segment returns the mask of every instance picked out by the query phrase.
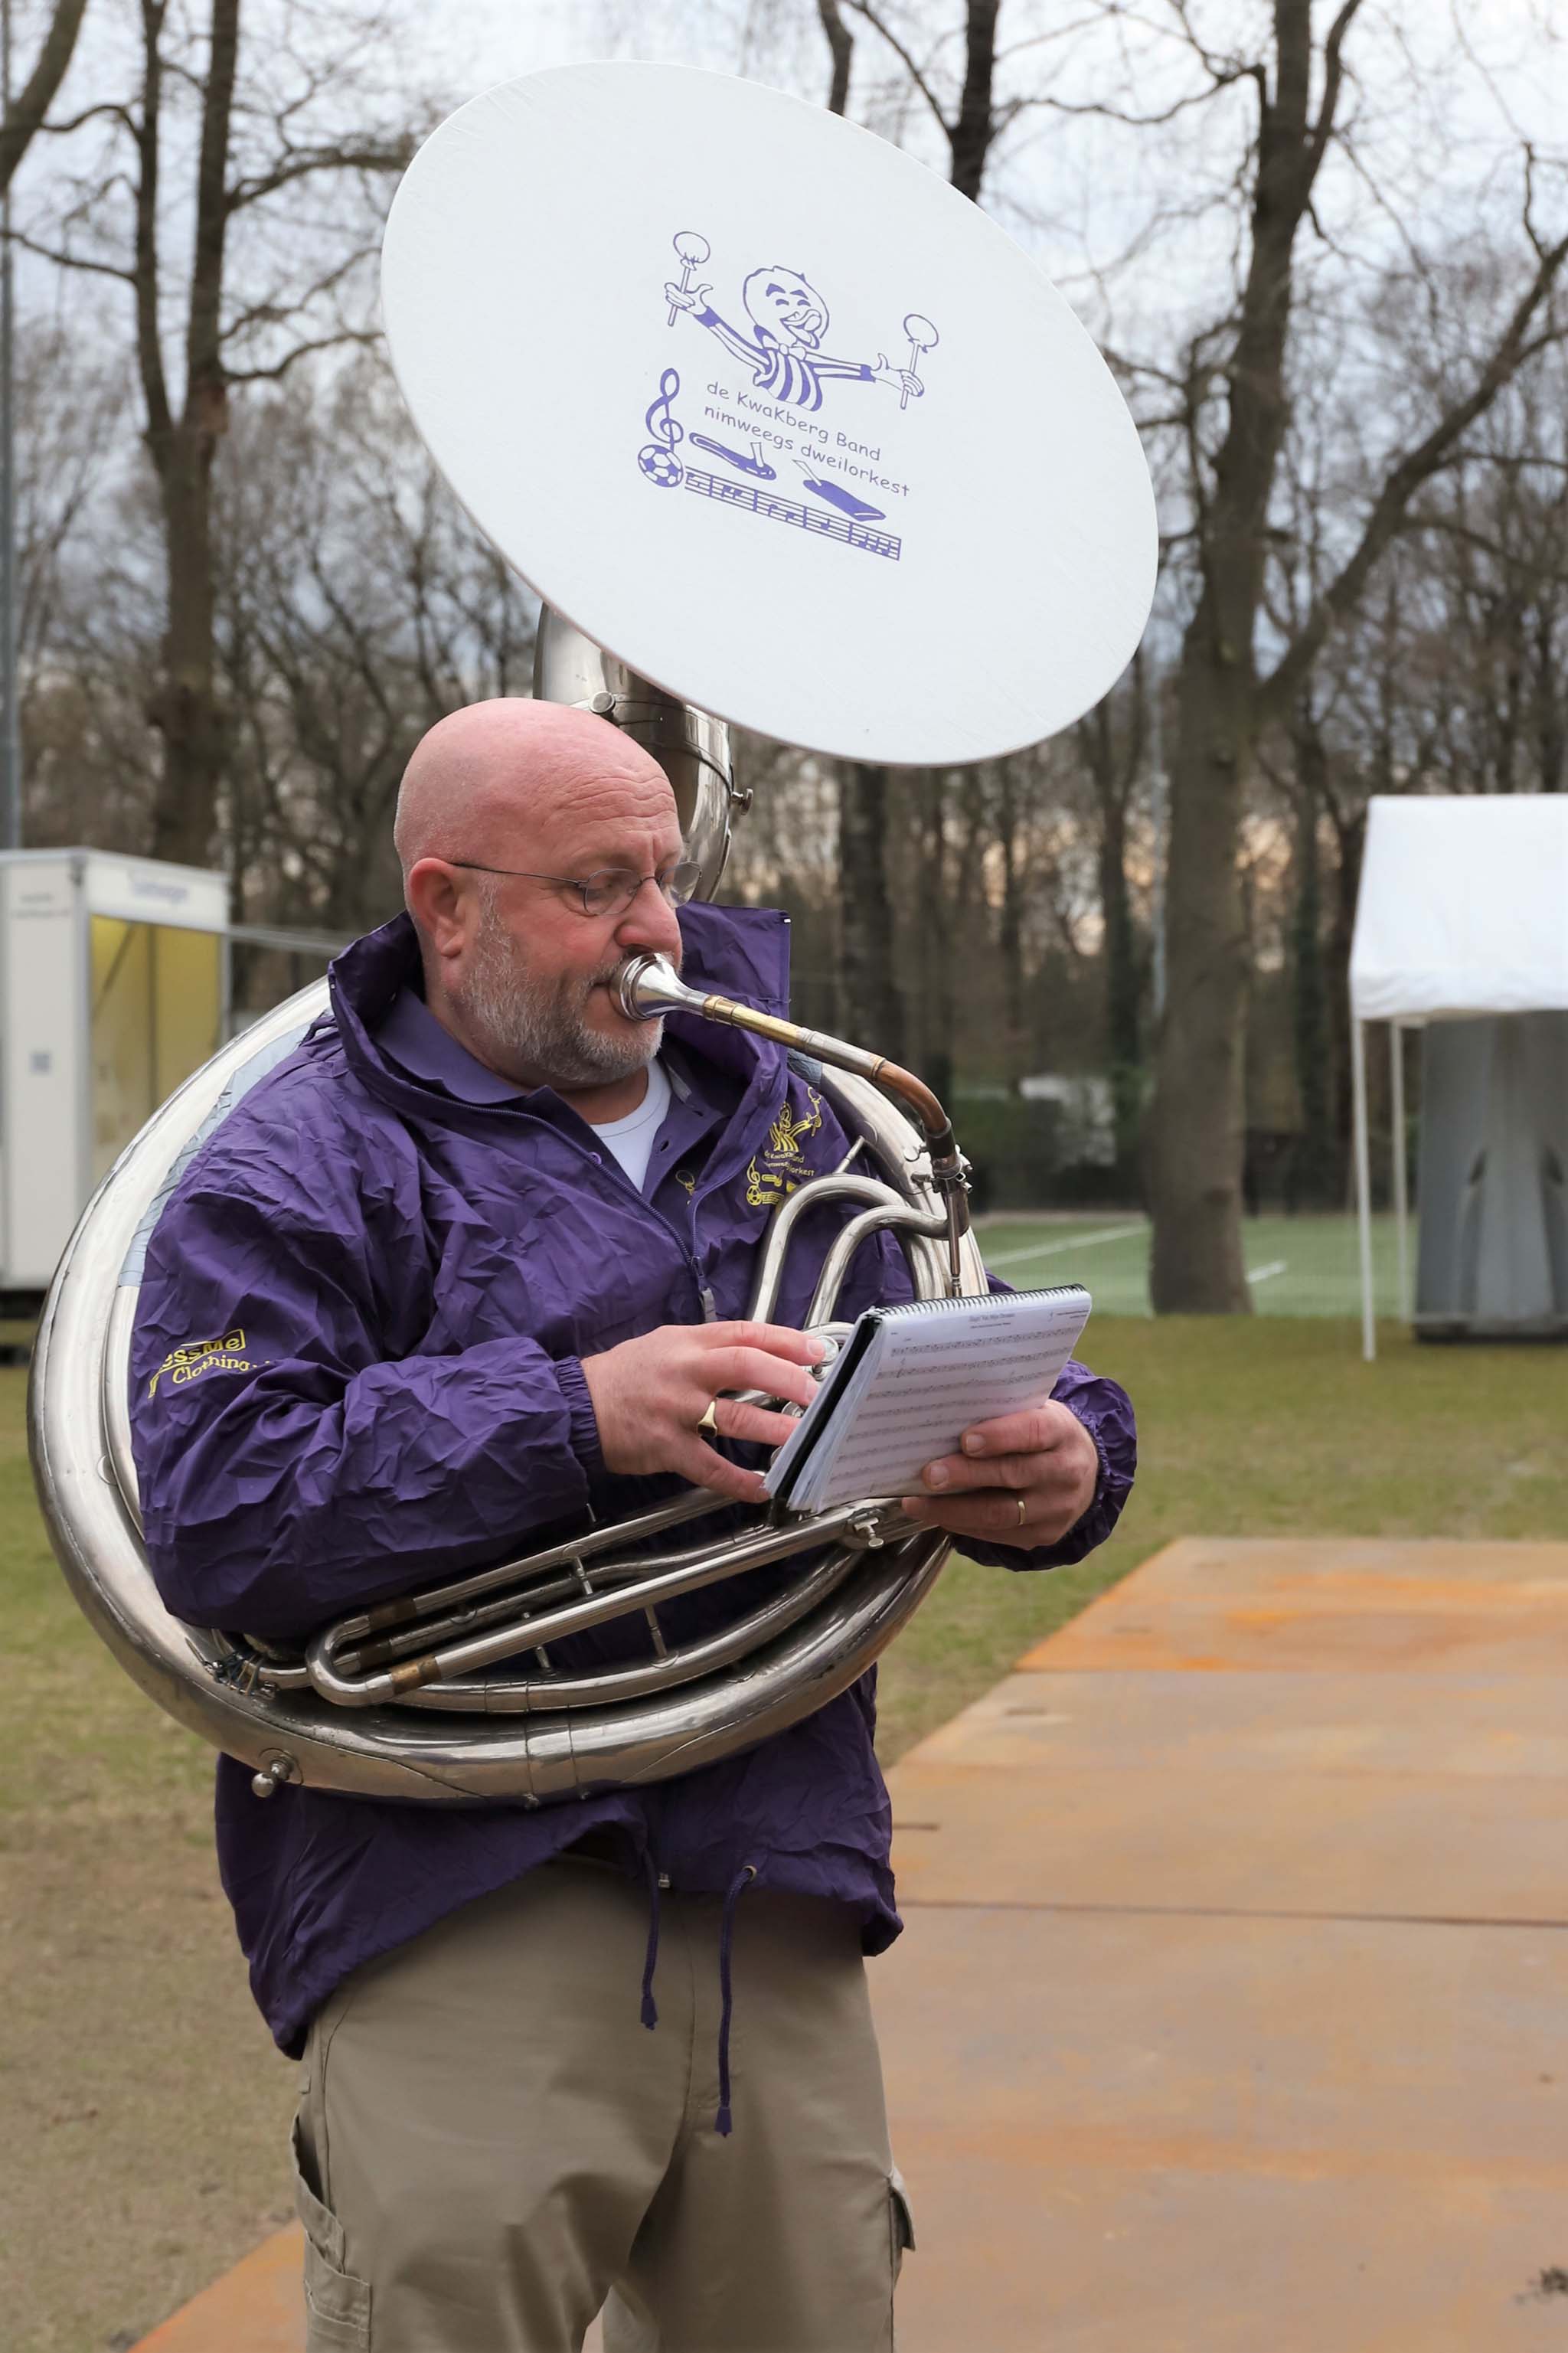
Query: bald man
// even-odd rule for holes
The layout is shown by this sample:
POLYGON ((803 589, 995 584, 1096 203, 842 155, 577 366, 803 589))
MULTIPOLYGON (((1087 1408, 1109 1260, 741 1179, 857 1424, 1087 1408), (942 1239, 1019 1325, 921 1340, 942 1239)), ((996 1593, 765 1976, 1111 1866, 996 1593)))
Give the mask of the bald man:
MULTIPOLYGON (((185 1171, 149 1245, 132 1352, 132 1419, 149 1557, 165 1602, 182 1618, 295 1647, 336 1616, 647 1507, 693 1482, 748 1503, 786 1419, 725 1393, 749 1388, 805 1404, 818 1346, 799 1329, 840 1208, 814 1211, 770 1325, 741 1322, 772 1207, 849 1149, 823 1090, 772 1044, 698 1021, 630 1022, 609 986, 628 954, 661 951, 700 985, 784 1010, 786 923, 774 913, 684 903, 694 882, 663 772, 604 720, 512 699, 453 713, 413 754, 396 814, 407 913, 356 943, 331 968, 331 1013, 227 1115, 185 1171)), ((218 1763, 218 1857, 258 2000, 281 2048, 305 2061, 294 2146, 311 2353, 574 2353, 601 2306, 608 2353, 869 2353, 892 2345, 892 2289, 911 2230, 889 2144, 863 1964, 898 1934, 870 1676, 803 1723, 742 1755, 668 1781, 545 1808, 417 1806, 286 1786, 258 1803, 245 1767, 218 1763)), ((1027 1570, 1079 1558, 1110 1533, 1132 1477, 1133 1427, 1122 1392, 1076 1364, 1033 1413, 978 1426, 904 1505, 995 1565, 1027 1570)), ((686 1597, 661 1612, 672 1641, 701 1640, 755 1605, 763 1573, 686 1597)), ((899 1247, 879 1234, 855 1258, 838 1312, 910 1295, 899 1247)), ((551 1649, 558 1672, 639 1656, 635 1633, 615 1626, 551 1649)))

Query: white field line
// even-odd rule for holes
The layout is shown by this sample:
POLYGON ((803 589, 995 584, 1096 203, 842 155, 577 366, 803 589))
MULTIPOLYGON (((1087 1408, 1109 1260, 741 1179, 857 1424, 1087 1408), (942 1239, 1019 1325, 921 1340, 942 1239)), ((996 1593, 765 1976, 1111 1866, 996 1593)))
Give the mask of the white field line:
POLYGON ((1280 1260, 1247 1271, 1247 1279, 1249 1283, 1257 1283, 1268 1281, 1287 1271, 1289 1263, 1287 1260, 1280 1260))
POLYGON ((1148 1231, 1148 1220, 1102 1230, 1068 1240, 1058 1241, 1010 1251, 994 1256, 986 1253, 986 1265, 998 1269, 1041 1258, 1062 1254, 1131 1237, 1148 1231))

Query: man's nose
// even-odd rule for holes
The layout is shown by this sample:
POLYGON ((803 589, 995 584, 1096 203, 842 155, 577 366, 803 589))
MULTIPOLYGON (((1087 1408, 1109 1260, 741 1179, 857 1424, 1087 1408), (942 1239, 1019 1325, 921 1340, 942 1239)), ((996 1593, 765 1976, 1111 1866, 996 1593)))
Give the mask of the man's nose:
POLYGON ((653 877, 645 881, 616 925, 616 943, 628 951, 646 950, 679 958, 681 939, 676 909, 653 877))

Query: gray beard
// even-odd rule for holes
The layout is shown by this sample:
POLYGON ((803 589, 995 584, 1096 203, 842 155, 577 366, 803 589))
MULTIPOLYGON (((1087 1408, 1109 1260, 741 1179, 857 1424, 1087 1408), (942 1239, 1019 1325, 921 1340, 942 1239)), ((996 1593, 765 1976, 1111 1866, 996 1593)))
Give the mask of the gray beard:
POLYGON ((448 992, 488 1061, 506 1074, 531 1083, 572 1088, 614 1082, 648 1066, 659 1050, 664 1028, 661 1018, 642 1023, 623 1037, 608 1037, 592 1029, 587 1018, 588 993, 596 981, 609 978, 616 965, 598 976, 563 977, 551 987, 535 979, 524 953, 499 918, 493 894, 488 891, 481 903, 481 920, 465 977, 448 992))

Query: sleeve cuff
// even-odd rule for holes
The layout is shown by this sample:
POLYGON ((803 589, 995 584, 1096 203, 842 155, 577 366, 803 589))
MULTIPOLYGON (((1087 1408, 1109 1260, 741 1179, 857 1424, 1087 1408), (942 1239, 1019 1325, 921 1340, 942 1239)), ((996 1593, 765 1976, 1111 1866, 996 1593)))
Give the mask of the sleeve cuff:
POLYGON ((586 1477, 593 1482, 608 1476, 602 1453, 595 1413, 581 1360, 574 1356, 556 1360, 554 1372, 568 1409, 570 1444, 586 1477))
POLYGON ((1121 1388, 1074 1363, 1068 1367, 1054 1395, 1075 1414, 1094 1442, 1099 1467, 1094 1496, 1078 1522, 1056 1544, 1026 1549, 964 1542, 965 1554, 984 1564, 1020 1570, 1036 1570, 1074 1565, 1104 1542, 1114 1528, 1132 1485, 1136 1464, 1135 1425, 1131 1404, 1121 1388))

